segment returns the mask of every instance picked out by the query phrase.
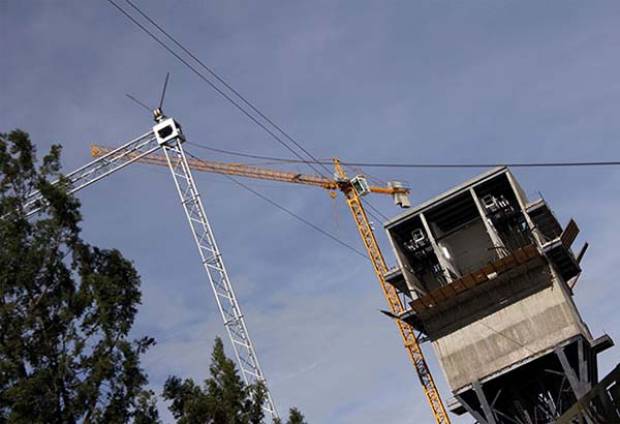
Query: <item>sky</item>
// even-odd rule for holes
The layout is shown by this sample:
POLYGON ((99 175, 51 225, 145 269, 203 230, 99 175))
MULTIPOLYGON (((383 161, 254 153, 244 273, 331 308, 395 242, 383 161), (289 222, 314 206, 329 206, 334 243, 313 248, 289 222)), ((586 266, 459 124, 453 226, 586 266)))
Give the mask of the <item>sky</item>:
MULTIPOLYGON (((339 1, 289 2, 263 1, 134 1, 317 157, 369 162, 495 162, 620 160, 620 49, 620 3, 613 1, 339 1)), ((220 176, 195 174, 204 202, 279 412, 297 405, 311 423, 432 423, 432 416, 394 325, 379 312, 386 305, 367 261, 220 176)), ((89 143, 118 146, 150 130, 151 116, 124 96, 129 93, 151 106, 157 102, 166 71, 171 73, 164 110, 180 122, 189 141, 217 148, 283 157, 291 154, 151 40, 105 1, 36 1, 0 0, 0 45, 4 60, 0 72, 0 131, 22 128, 29 131, 42 156, 53 143, 63 144, 63 166, 67 172, 89 162, 89 143)), ((143 297, 133 334, 154 336, 159 342, 143 359, 152 389, 159 393, 168 375, 205 379, 214 338, 225 333, 167 169, 134 164, 79 193, 83 209, 83 237, 94 245, 119 249, 134 262, 142 278, 143 297)), ((517 169, 513 172, 532 200, 542 193, 564 225, 573 216, 582 229, 577 245, 590 243, 574 298, 595 337, 605 333, 620 341, 616 264, 620 239, 620 167, 517 169)), ((248 180, 251 187, 358 248, 363 248, 344 201, 318 188, 248 180)), ((398 179, 411 185, 414 206, 483 170, 366 169, 370 175, 385 180, 398 179)), ((430 346, 423 347, 445 401, 450 394, 430 346)), ((606 373, 620 360, 617 348, 600 355, 600 374, 606 373)), ((371 201, 385 216, 400 213, 389 198, 376 196, 371 201)), ((206 159, 237 161, 241 160, 188 145, 187 150, 206 159)), ((373 223, 389 264, 396 263, 379 220, 373 223)), ((159 409, 166 423, 173 421, 161 399, 159 409)), ((472 418, 460 417, 454 423, 471 423, 472 418)), ((296 165, 295 171, 309 173, 310 169, 296 165)))

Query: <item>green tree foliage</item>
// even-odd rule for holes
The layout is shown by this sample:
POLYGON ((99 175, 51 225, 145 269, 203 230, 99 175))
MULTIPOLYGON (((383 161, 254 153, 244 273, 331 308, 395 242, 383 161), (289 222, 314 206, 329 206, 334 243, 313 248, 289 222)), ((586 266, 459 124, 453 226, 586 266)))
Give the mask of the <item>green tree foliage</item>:
POLYGON ((288 418, 287 424, 307 424, 305 420, 304 421, 304 417, 298 409, 294 408, 293 407, 290 411, 289 420, 288 418))
MULTIPOLYGON (((210 377, 206 379, 202 387, 198 385, 191 379, 182 380, 174 376, 168 378, 164 386, 163 397, 170 402, 169 408, 179 424, 201 423, 218 424, 256 424, 261 423, 264 417, 263 406, 266 400, 265 388, 260 385, 245 385, 238 373, 234 362, 225 355, 222 340, 218 337, 215 342, 211 358, 210 377)), ((306 424, 302 415, 297 409, 293 408, 287 424, 306 424)))
MULTIPOLYGON (((286 423, 287 424, 307 424, 304 417, 301 413, 297 408, 291 408, 289 411, 289 417, 286 423)), ((273 424, 281 424, 281 420, 277 420, 273 422, 275 423, 273 424)))
POLYGON ((152 392, 145 389, 147 378, 140 366, 140 356, 155 342, 151 337, 132 341, 128 338, 141 298, 139 277, 131 262, 124 258, 119 251, 101 249, 89 245, 80 238, 80 221, 79 202, 67 192, 67 184, 60 174, 60 146, 53 146, 38 167, 34 148, 27 133, 17 130, 0 137, 0 422, 17 423, 152 423, 158 420, 152 392), (40 213, 27 220, 24 209, 28 193, 39 189, 44 199, 40 213), (55 179, 61 179, 59 184, 50 184, 55 179))

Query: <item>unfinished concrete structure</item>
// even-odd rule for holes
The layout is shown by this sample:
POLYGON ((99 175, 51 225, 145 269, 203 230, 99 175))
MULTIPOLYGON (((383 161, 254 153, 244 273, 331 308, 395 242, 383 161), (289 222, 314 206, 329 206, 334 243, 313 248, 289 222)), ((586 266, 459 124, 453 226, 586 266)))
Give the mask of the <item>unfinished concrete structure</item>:
POLYGON ((529 203, 523 191, 507 168, 496 168, 388 221, 385 226, 399 266, 386 274, 388 282, 396 287, 411 307, 399 318, 411 324, 431 341, 454 397, 448 406, 456 414, 470 413, 479 423, 551 423, 590 390, 597 381, 597 354, 613 344, 607 335, 594 340, 572 300, 572 288, 581 271, 579 263, 587 245, 575 256, 571 247, 579 231, 573 220, 563 229, 543 199, 529 203))

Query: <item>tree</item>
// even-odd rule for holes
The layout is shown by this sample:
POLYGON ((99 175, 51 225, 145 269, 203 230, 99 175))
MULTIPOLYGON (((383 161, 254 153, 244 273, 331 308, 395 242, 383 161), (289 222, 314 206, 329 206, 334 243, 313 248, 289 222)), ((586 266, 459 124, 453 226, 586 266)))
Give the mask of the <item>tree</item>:
MULTIPOLYGON (((289 417, 286 423, 287 424, 307 424, 304 417, 301 413, 297 408, 291 408, 289 411, 289 417)), ((281 424, 281 420, 277 420, 273 422, 275 423, 273 424, 281 424)))
MULTIPOLYGON (((216 424, 260 424, 264 417, 263 407, 266 400, 265 388, 261 385, 245 385, 239 375, 234 362, 225 355, 222 340, 218 337, 215 342, 211 358, 210 377, 205 380, 202 388, 191 379, 182 380, 175 376, 169 377, 165 383, 163 397, 171 402, 169 408, 179 424, 201 423, 216 424)), ((298 410, 292 409, 288 424, 305 424, 303 416, 298 410)))
POLYGON ((152 423, 158 420, 152 392, 145 389, 147 378, 140 366, 140 357, 155 341, 146 337, 136 340, 128 339, 141 298, 140 278, 133 266, 118 250, 101 249, 87 244, 80 238, 80 203, 67 192, 68 183, 60 173, 60 146, 54 145, 37 168, 36 152, 27 133, 17 130, 0 137, 0 422, 17 423, 152 423), (25 212, 26 197, 34 190, 39 190, 43 196, 42 209, 35 217, 27 218, 25 212))
POLYGON ((289 417, 287 424, 306 424, 304 417, 299 410, 295 408, 291 408, 290 410, 289 417))
POLYGON ((260 423, 264 416, 262 409, 266 394, 261 386, 246 386, 238 374, 234 362, 225 356, 223 344, 220 338, 216 338, 211 358, 210 373, 211 377, 206 380, 203 388, 195 384, 192 379, 186 379, 182 381, 177 377, 169 377, 165 383, 163 397, 172 402, 169 409, 179 424, 201 423, 248 424, 260 423))

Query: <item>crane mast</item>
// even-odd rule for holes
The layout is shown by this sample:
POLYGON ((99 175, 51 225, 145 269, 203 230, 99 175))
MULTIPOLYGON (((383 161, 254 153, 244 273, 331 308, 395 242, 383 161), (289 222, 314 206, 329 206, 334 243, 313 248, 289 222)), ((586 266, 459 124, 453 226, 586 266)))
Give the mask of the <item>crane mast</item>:
MULTIPOLYGON (((266 397, 266 410, 274 419, 279 417, 271 394, 267 387, 266 380, 262 371, 242 313, 222 259, 222 255, 218 247, 209 222, 182 145, 184 138, 181 134, 173 139, 165 138, 163 142, 159 139, 176 187, 204 268, 207 274, 217 302, 218 307, 234 351, 241 373, 246 384, 260 383, 264 385, 266 397)), ((155 132, 161 131, 157 126, 163 127, 174 124, 173 120, 168 119, 168 123, 164 120, 154 127, 155 132)))
MULTIPOLYGON (((344 195, 377 277, 391 312, 394 316, 399 316, 406 310, 395 288, 388 283, 384 277, 388 269, 362 203, 360 195, 347 176, 340 162, 335 158, 334 163, 337 179, 340 183, 340 189, 344 195)), ((437 424, 449 424, 450 421, 431 373, 412 327, 401 320, 394 320, 402 337, 403 343, 414 366, 437 424)))
MULTIPOLYGON (((163 164, 169 168, 203 265, 217 302, 218 308, 229 336, 242 377, 246 384, 262 384, 265 389, 266 401, 263 409, 275 420, 279 418, 272 396, 269 390, 243 316, 218 247, 183 147, 185 137, 180 126, 174 119, 165 117, 158 108, 155 112, 156 123, 151 131, 115 149, 110 149, 88 164, 68 174, 63 179, 68 182, 70 193, 74 193, 117 171, 134 162, 142 160, 159 150, 163 151, 163 164)), ((25 213, 29 216, 40 210, 44 202, 42 194, 36 191, 29 195, 25 207, 25 213)))
MULTIPOLYGON (((368 185, 365 179, 361 177, 348 178, 339 160, 334 159, 335 179, 256 167, 244 164, 209 161, 192 158, 187 162, 193 169, 206 172, 316 186, 332 191, 339 190, 343 192, 361 238, 391 312, 392 316, 399 316, 406 310, 395 288, 388 283, 384 277, 388 269, 378 244, 360 197, 368 192, 393 195, 396 203, 403 207, 409 207, 407 195, 409 190, 401 185, 393 183, 386 187, 368 185)), ((450 420, 422 351, 414 330, 410 325, 400 320, 394 320, 400 333, 409 357, 415 368, 426 398, 437 424, 449 424, 450 420)), ((166 166, 166 157, 150 154, 137 159, 141 162, 155 165, 166 166)), ((109 149, 103 146, 93 145, 90 153, 95 157, 108 153, 109 149)), ((135 154, 130 154, 124 160, 135 160, 135 154)))

